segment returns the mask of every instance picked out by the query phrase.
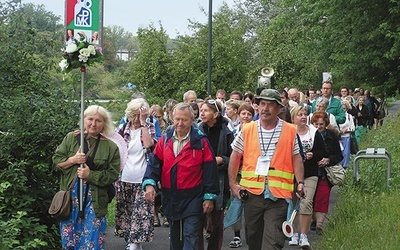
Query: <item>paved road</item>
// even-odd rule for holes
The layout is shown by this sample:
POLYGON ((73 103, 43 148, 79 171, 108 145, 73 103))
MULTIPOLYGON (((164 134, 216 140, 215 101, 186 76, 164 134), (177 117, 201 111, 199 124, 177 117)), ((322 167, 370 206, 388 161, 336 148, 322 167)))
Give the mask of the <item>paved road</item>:
POLYGON ((389 104, 388 113, 390 114, 394 114, 399 112, 400 108, 400 100, 395 100, 397 101, 391 102, 389 104))
MULTIPOLYGON (((169 249, 169 239, 168 237, 169 229, 164 227, 155 228, 155 234, 153 242, 143 244, 143 249, 149 249, 153 250, 164 249, 169 249)), ((123 238, 118 238, 113 236, 113 228, 107 228, 106 245, 106 249, 125 249, 125 242, 123 238)), ((330 198, 330 202, 329 211, 327 217, 329 217, 333 213, 334 209, 337 199, 337 193, 338 187, 333 187, 330 198)), ((229 227, 224 233, 224 239, 223 250, 232 249, 228 247, 229 242, 233 239, 233 232, 229 227)), ((400 100, 390 103, 389 114, 393 114, 399 112, 400 108, 400 100)), ((310 231, 308 235, 311 246, 312 250, 312 245, 320 236, 316 235, 314 231, 310 231)), ((299 246, 293 247, 289 247, 287 241, 284 250, 299 249, 299 246)), ((239 248, 244 250, 248 248, 244 242, 243 246, 239 248)), ((242 231, 242 238, 244 241, 244 228, 242 231)))
MULTIPOLYGON (((169 249, 169 237, 168 239, 169 228, 159 227, 155 229, 155 233, 154 240, 151 242, 142 244, 144 250, 149 249, 153 250, 164 249, 169 249)), ((113 236, 113 228, 107 228, 106 245, 106 249, 119 249, 123 250, 126 246, 124 239, 113 236)), ((233 237, 233 230, 229 228, 224 231, 224 237, 223 250, 232 249, 228 246, 233 237)), ((329 211, 327 216, 329 217, 330 214, 332 214, 337 198, 337 187, 334 187, 331 194, 329 211)), ((308 235, 311 246, 314 241, 318 239, 319 235, 316 235, 314 231, 310 231, 308 235)), ((243 228, 242 233, 243 246, 239 248, 244 250, 248 248, 245 242, 244 235, 244 230, 243 228)), ((299 249, 299 247, 290 247, 286 240, 285 250, 295 249, 299 249)))

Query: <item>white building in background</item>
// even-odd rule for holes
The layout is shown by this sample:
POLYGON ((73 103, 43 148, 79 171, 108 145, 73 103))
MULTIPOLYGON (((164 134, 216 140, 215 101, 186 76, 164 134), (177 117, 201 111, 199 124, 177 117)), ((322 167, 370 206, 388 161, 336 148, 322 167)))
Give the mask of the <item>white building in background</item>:
POLYGON ((129 61, 134 59, 137 58, 138 51, 136 50, 131 51, 133 50, 123 49, 119 49, 121 50, 118 50, 116 55, 117 59, 119 59, 125 61, 129 61))
POLYGON ((130 61, 132 59, 129 51, 125 49, 121 49, 117 51, 117 55, 116 55, 118 59, 125 61, 130 61))

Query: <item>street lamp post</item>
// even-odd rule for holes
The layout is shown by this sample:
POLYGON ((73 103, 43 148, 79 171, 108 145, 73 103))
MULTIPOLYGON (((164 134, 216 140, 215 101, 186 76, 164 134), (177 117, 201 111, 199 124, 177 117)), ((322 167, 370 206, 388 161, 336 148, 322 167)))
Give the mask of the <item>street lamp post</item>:
MULTIPOLYGON (((328 19, 328 16, 324 16, 326 15, 322 16, 321 16, 319 20, 319 23, 322 27, 324 39, 324 41, 326 41, 325 36, 326 38, 325 31, 325 27, 327 23, 328 19)), ((323 61, 324 63, 323 68, 324 66, 323 73, 323 80, 325 77, 325 75, 329 75, 329 73, 327 71, 327 56, 325 52, 323 56, 324 57, 323 61)), ((324 43, 325 47, 323 51, 326 52, 326 43, 325 45, 324 43)))
POLYGON ((212 0, 209 0, 209 7, 208 26, 209 27, 208 34, 208 68, 207 87, 207 93, 210 98, 211 96, 211 78, 212 66, 211 62, 212 58, 212 0))

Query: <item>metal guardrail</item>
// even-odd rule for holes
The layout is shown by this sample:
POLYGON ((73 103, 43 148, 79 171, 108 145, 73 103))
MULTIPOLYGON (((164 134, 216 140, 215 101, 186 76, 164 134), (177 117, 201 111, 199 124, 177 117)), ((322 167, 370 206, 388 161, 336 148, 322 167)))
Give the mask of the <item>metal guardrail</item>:
POLYGON ((391 157, 389 153, 384 149, 386 148, 376 148, 378 149, 372 148, 368 148, 365 150, 360 150, 358 151, 354 160, 353 168, 354 172, 354 180, 358 182, 359 180, 359 161, 363 159, 384 159, 386 160, 388 165, 387 172, 387 186, 388 190, 389 190, 391 178, 391 157))

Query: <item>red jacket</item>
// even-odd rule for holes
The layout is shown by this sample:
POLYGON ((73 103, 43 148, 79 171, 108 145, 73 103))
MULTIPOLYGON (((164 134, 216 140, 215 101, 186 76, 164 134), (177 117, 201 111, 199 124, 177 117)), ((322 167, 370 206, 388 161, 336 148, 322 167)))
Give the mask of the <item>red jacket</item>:
POLYGON ((190 134, 190 141, 185 145, 177 156, 174 156, 172 135, 175 129, 170 129, 166 131, 166 135, 159 140, 154 151, 154 155, 150 159, 143 180, 150 179, 161 182, 162 190, 162 204, 165 215, 172 220, 179 220, 188 216, 196 214, 202 214, 202 206, 204 194, 212 194, 217 195, 219 192, 217 167, 214 155, 211 149, 208 141, 204 134, 193 125, 190 134))

